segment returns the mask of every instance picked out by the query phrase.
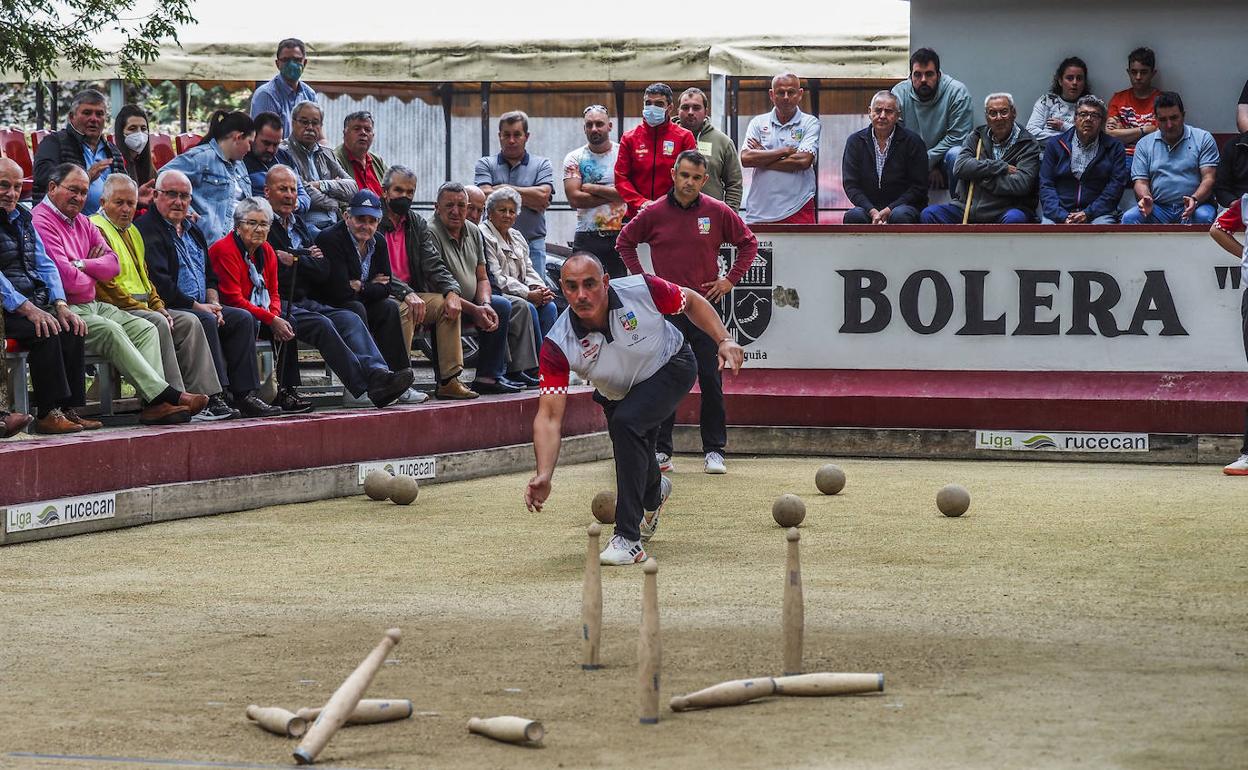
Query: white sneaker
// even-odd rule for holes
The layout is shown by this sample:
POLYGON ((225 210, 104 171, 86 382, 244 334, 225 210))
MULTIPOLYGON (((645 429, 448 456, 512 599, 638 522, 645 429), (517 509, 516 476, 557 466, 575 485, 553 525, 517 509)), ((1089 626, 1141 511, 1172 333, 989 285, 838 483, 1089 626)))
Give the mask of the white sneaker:
POLYGON ((343 394, 342 404, 344 408, 375 408, 375 406, 366 393, 358 397, 352 395, 349 390, 344 389, 343 394))
POLYGON ((399 397, 398 402, 407 405, 415 405, 425 402, 428 398, 428 394, 410 387, 404 394, 399 397))
POLYGON ((1223 471, 1225 475, 1236 476, 1248 476, 1248 454, 1242 454, 1237 460, 1224 467, 1223 471))
POLYGON ((704 473, 717 475, 726 473, 726 468, 724 458, 720 452, 712 451, 705 454, 705 462, 704 473))
POLYGON ((674 464, 670 455, 666 453, 658 452, 655 456, 661 473, 666 473, 674 471, 674 464))
POLYGON ((600 564, 611 566, 624 566, 646 561, 648 557, 642 546, 640 541, 634 541, 628 540, 619 535, 613 535, 607 546, 600 554, 600 564))
POLYGON ((658 529, 661 510, 672 492, 673 482, 667 477, 662 475, 660 482, 661 498, 657 510, 643 513, 643 519, 639 527, 642 542, 649 541, 658 529))

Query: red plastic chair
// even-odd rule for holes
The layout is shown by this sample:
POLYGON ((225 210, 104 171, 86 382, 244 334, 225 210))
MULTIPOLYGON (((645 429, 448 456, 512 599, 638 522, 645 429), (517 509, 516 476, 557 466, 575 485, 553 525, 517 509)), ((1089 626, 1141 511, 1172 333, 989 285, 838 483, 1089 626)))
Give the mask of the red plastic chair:
POLYGON ((196 146, 203 141, 203 137, 199 135, 186 133, 177 135, 176 142, 177 152, 180 154, 196 146))
POLYGON ((0 156, 6 157, 14 161, 21 167, 23 175, 22 198, 30 198, 33 182, 33 164, 32 153, 26 143, 26 137, 24 133, 15 129, 2 129, 0 133, 0 156))
POLYGON ((32 154, 37 152, 38 145, 42 139, 52 133, 51 131, 44 129, 46 130, 38 130, 30 132, 30 150, 32 154))
POLYGON ((162 134, 153 134, 148 138, 151 144, 152 162, 155 169, 159 169, 173 158, 175 154, 173 144, 173 140, 170 135, 162 134))

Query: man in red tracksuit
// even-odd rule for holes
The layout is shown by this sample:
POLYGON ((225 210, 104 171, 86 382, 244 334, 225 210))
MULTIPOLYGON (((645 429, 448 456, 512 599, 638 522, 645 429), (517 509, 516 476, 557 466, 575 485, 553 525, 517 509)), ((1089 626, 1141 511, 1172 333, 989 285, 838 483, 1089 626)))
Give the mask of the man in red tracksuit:
MULTIPOLYGON (((758 240, 733 208, 700 192, 708 177, 707 158, 695 150, 682 152, 668 176, 675 182, 664 198, 647 207, 624 227, 617 239, 617 250, 632 275, 643 272, 637 253, 638 243, 649 243, 654 274, 677 285, 694 290, 713 303, 730 292, 750 268, 758 252, 758 240), (719 271, 719 250, 724 242, 737 247, 737 257, 721 278, 719 271)), ((712 339, 700 328, 682 316, 669 319, 688 340, 697 362, 701 399, 700 425, 706 473, 725 474, 726 418, 717 349, 721 340, 712 339)), ((662 471, 671 471, 672 433, 675 420, 674 410, 661 426, 656 444, 656 459, 662 471)))
POLYGON ((674 99, 672 89, 664 83, 654 83, 647 87, 643 95, 643 123, 625 134, 621 139, 615 167, 615 183, 617 191, 628 206, 627 219, 633 219, 641 209, 665 196, 672 187, 672 172, 677 156, 683 151, 696 149, 696 140, 691 132, 670 120, 674 99))

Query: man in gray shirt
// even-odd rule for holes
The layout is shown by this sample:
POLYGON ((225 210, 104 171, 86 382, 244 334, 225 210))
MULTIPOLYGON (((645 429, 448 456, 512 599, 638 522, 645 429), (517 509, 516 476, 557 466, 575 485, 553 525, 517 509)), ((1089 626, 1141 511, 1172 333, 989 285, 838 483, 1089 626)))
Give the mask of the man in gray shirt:
POLYGON ((475 165, 474 182, 487 197, 498 186, 507 185, 513 187, 521 196, 522 206, 514 227, 521 232, 528 242, 530 259, 539 275, 545 275, 545 247, 546 225, 544 213, 552 201, 554 189, 552 164, 548 158, 532 155, 527 152, 526 147, 529 137, 528 116, 522 110, 503 113, 499 121, 500 153, 480 158, 475 165))

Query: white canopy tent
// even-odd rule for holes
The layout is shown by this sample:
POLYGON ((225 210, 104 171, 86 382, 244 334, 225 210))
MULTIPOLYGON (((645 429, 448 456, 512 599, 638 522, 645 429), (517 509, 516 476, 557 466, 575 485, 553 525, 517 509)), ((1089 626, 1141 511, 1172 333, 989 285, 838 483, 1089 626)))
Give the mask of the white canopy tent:
MULTIPOLYGON (((284 37, 299 37, 308 45, 310 61, 306 77, 311 82, 431 81, 527 81, 700 80, 712 75, 761 76, 792 70, 806 78, 903 78, 908 56, 910 3, 900 0, 830 0, 784 13, 746 3, 677 6, 665 0, 633 0, 621 8, 561 0, 529 4, 488 0, 475 4, 425 4, 353 6, 336 0, 309 0, 294 6, 245 0, 203 0, 192 7, 198 22, 179 31, 180 45, 165 44, 157 61, 145 68, 151 80, 260 81, 273 77, 274 45, 284 37)), ((57 71, 57 79, 103 79, 114 76, 113 71, 75 72, 57 71)), ((106 49, 112 38, 106 33, 99 38, 106 49)))

